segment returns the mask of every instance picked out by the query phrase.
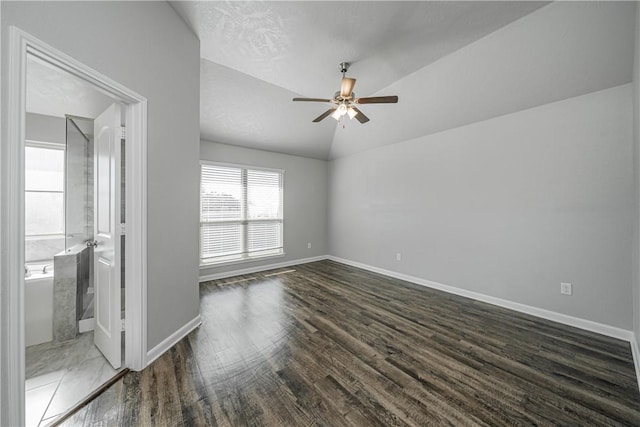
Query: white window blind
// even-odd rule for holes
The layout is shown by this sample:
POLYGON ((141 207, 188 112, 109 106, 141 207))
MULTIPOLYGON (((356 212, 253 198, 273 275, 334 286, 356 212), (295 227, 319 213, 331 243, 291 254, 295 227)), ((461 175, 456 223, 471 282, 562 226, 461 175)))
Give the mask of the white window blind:
POLYGON ((283 172, 217 164, 203 163, 201 167, 200 251, 200 264, 209 264, 240 260, 283 253, 283 172))

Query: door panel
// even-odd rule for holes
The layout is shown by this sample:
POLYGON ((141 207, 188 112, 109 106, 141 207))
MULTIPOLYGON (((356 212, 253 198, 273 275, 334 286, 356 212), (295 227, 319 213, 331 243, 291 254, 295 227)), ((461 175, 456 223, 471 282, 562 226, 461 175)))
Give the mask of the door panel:
POLYGON ((103 303, 105 309, 98 310, 95 314, 95 321, 98 328, 110 337, 111 333, 111 323, 110 319, 111 313, 108 306, 110 303, 110 284, 112 280, 111 275, 112 267, 109 260, 102 258, 98 258, 96 265, 96 272, 95 277, 97 294, 96 296, 97 300, 103 303))
POLYGON ((121 247, 119 218, 121 141, 120 136, 121 115, 120 106, 114 103, 94 121, 94 239, 97 244, 94 248, 95 294, 95 319, 94 340, 95 344, 114 368, 121 367, 121 336, 120 261, 121 247))
MULTIPOLYGON (((110 205, 111 199, 111 162, 113 159, 113 153, 111 152, 113 145, 110 140, 111 136, 106 134, 101 138, 96 138, 96 154, 97 158, 96 177, 97 202, 95 211, 97 228, 97 232, 106 236, 111 236, 112 232, 111 227, 111 213, 112 209, 110 205)), ((103 128, 103 132, 112 132, 108 129, 103 128)))

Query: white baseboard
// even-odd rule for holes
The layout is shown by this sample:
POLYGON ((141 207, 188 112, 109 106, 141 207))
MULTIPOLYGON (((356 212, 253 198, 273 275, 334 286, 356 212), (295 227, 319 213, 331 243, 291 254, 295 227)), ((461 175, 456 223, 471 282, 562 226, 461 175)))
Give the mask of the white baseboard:
POLYGON ((634 335, 632 339, 630 342, 634 363, 636 376, 640 391, 640 350, 638 346, 638 343, 634 335))
POLYGON ((201 324, 200 313, 197 316, 172 334, 152 349, 147 352, 145 367, 149 365, 168 350, 201 324))
POLYGON ((376 267, 370 265, 333 256, 328 256, 327 259, 409 282, 434 289, 484 302, 560 323, 626 341, 630 343, 638 386, 640 391, 640 350, 633 331, 623 329, 559 313, 506 300, 474 292, 396 272, 376 267))
POLYGON ((404 274, 349 260, 333 256, 328 256, 328 259, 359 268, 392 277, 416 284, 495 305, 516 311, 553 321, 597 333, 607 336, 631 342, 633 338, 633 331, 611 326, 592 321, 571 316, 511 301, 478 293, 404 274))
POLYGON ((277 263, 248 268, 201 276, 200 275, 199 281, 200 283, 212 280, 216 280, 235 276, 249 274, 280 268, 324 260, 329 257, 326 255, 319 256, 299 259, 277 263))
MULTIPOLYGON (((412 283, 491 304, 581 329, 629 342, 631 347, 636 374, 640 390, 640 349, 632 331, 568 315, 499 298, 412 276, 354 261, 330 255, 325 255, 243 269, 209 275, 201 276, 199 281, 202 282, 258 272, 328 259, 337 262, 392 277, 412 283)), ((149 352, 150 355, 160 345, 149 352)))

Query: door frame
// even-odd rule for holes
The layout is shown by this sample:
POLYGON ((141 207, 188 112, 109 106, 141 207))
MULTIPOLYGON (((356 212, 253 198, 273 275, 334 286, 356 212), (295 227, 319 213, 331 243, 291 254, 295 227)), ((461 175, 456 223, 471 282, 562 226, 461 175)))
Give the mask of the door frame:
POLYGON ((0 312, 2 319, 0 334, 0 394, 2 401, 0 425, 24 425, 25 409, 25 336, 24 298, 24 166, 26 85, 26 55, 31 54, 84 80, 116 101, 125 104, 127 133, 125 148, 126 158, 126 180, 125 299, 125 366, 133 370, 142 370, 146 365, 147 341, 147 238, 147 99, 142 96, 16 27, 9 28, 9 50, 7 107, 8 121, 6 125, 8 140, 3 142, 1 164, 2 239, 0 271, 2 275, 0 312))

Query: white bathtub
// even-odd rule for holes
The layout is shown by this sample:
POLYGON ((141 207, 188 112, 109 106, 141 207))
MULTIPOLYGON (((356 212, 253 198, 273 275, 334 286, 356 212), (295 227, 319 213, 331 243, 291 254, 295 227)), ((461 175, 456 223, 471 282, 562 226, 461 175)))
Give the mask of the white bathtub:
POLYGON ((29 277, 25 277, 25 345, 29 346, 46 342, 52 341, 53 319, 53 271, 46 273, 33 274, 29 277))

